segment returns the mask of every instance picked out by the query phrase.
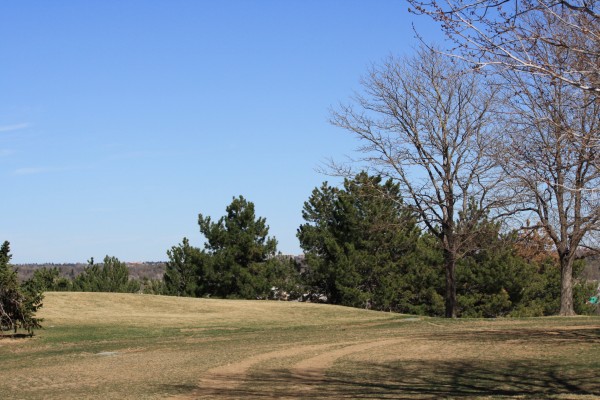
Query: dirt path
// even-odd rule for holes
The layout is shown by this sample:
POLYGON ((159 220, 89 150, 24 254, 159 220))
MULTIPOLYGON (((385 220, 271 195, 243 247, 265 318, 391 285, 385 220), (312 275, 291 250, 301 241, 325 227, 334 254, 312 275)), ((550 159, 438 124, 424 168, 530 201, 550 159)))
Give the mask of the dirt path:
MULTIPOLYGON (((317 382, 323 380, 328 369, 330 369, 338 359, 352 354, 362 352, 377 347, 393 345, 404 341, 404 339, 391 339, 389 340, 379 340, 366 342, 355 344, 334 350, 325 352, 316 356, 304 360, 296 364, 291 370, 292 375, 299 380, 304 380, 312 382, 317 382)), ((303 389, 310 389, 310 387, 306 387, 303 389)))
POLYGON ((381 340, 359 343, 326 352, 304 360, 296 364, 291 371, 294 376, 303 377, 309 377, 314 380, 316 378, 322 377, 327 370, 332 367, 336 360, 342 357, 371 349, 371 348, 395 344, 401 342, 403 339, 392 339, 388 340, 381 340))
POLYGON ((234 389, 244 382, 249 370, 255 365, 264 362, 275 359, 294 357, 298 355, 320 351, 331 347, 335 345, 333 342, 328 344, 299 346, 256 355, 242 360, 236 363, 226 365, 213 368, 207 371, 198 383, 198 388, 192 394, 173 397, 174 400, 194 399, 213 394, 219 391, 234 389))
POLYGON ((328 369, 332 367, 339 358, 378 347, 392 345, 403 341, 403 339, 393 339, 389 340, 378 340, 358 343, 354 342, 332 343, 316 345, 297 346, 282 350, 278 350, 252 356, 235 363, 221 366, 208 370, 198 382, 198 389, 189 394, 171 397, 175 400, 220 397, 227 397, 226 392, 235 398, 236 388, 247 382, 247 377, 251 368, 256 365, 271 360, 278 360, 305 355, 310 357, 295 364, 290 370, 289 378, 295 382, 295 389, 301 392, 312 389, 316 384, 323 379, 328 369), (333 347, 337 349, 328 350, 333 347), (318 353, 314 356, 309 356, 318 353))
POLYGON ((217 367, 212 369, 207 372, 206 376, 202 378, 200 382, 203 387, 208 387, 214 384, 223 385, 225 382, 229 388, 233 385, 239 385, 252 366, 269 360, 287 358, 303 354, 326 349, 333 346, 335 344, 323 344, 321 345, 311 345, 294 347, 283 350, 279 350, 261 354, 247 358, 237 363, 217 367))

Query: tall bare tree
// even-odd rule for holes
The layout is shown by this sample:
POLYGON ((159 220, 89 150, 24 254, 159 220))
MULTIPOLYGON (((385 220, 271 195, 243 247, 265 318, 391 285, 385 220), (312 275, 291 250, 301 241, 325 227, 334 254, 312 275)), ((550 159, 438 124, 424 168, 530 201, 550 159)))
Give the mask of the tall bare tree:
POLYGON ((412 12, 428 15, 438 22, 448 37, 457 45, 448 51, 453 55, 468 61, 477 67, 492 66, 528 74, 541 75, 557 79, 584 90, 600 93, 600 0, 407 0, 413 7, 412 12), (565 69, 559 65, 532 56, 532 51, 542 47, 551 47, 569 53, 569 57, 576 58, 579 62, 571 64, 571 68, 565 69), (548 20, 552 20, 552 24, 548 24, 548 20))
POLYGON ((359 161, 367 164, 379 174, 395 179, 400 185, 404 198, 420 218, 421 222, 438 239, 443 250, 446 278, 445 317, 456 317, 456 292, 455 269, 456 261, 467 251, 474 235, 477 235, 476 223, 498 203, 495 190, 501 178, 495 163, 486 157, 487 136, 494 128, 492 119, 495 93, 492 86, 483 86, 479 74, 465 72, 460 63, 422 46, 412 58, 390 59, 381 66, 373 67, 362 83, 364 94, 355 96, 349 105, 342 105, 332 113, 332 123, 355 134, 362 143, 358 150, 362 154, 359 161))
MULTIPOLYGON (((521 194, 514 199, 521 201, 520 208, 532 211, 536 222, 528 229, 543 229, 553 243, 561 267, 561 300, 560 315, 574 315, 572 284, 573 262, 579 249, 590 244, 600 227, 600 180, 598 139, 600 135, 600 102, 592 91, 583 91, 558 78, 541 75, 525 75, 505 70, 506 106, 506 121, 510 124, 499 148, 500 160, 512 183, 521 194)), ((569 70, 573 60, 568 49, 547 45, 530 52, 532 60, 557 65, 556 70, 569 70)))

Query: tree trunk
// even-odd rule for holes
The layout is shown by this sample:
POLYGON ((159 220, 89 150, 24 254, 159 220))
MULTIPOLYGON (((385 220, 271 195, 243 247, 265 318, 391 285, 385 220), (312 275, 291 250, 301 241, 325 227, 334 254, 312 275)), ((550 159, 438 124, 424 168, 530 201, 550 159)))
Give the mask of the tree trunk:
POLYGON ((446 276, 446 287, 445 310, 445 318, 456 318, 456 288, 455 271, 456 259, 455 254, 448 250, 444 250, 444 260, 446 276))
POLYGON ((573 269, 573 258, 568 254, 560 254, 561 276, 561 292, 560 309, 559 316, 572 316, 576 315, 574 310, 573 303, 572 279, 573 269))

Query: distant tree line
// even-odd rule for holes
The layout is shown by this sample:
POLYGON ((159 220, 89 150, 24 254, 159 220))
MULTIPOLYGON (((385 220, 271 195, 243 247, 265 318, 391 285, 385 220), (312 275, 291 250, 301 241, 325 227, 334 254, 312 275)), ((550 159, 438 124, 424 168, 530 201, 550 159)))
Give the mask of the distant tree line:
MULTIPOLYGON (((325 183, 313 191, 303 208, 302 215, 305 222, 299 227, 297 235, 304 253, 303 264, 277 253, 277 240, 270 236, 265 218, 256 216, 254 204, 241 196, 234 198, 226 208, 226 214, 215 221, 201 213, 198 218, 199 230, 206 240, 203 248, 193 247, 187 237, 167 251, 168 258, 163 280, 131 280, 126 264, 114 257, 106 256, 102 264, 96 264, 92 258, 81 274, 71 279, 60 275, 58 268, 39 268, 23 286, 33 293, 44 291, 126 292, 195 297, 313 301, 385 311, 444 317, 446 288, 443 247, 435 236, 420 225, 417 213, 403 201, 399 185, 392 180, 361 172, 351 178, 346 178, 340 188, 325 183)), ((478 234, 471 237, 466 250, 456 262, 456 317, 540 316, 557 314, 560 309, 561 274, 558 258, 553 250, 552 241, 542 230, 502 232, 500 222, 490 220, 472 200, 456 222, 458 229, 467 225, 478 234)), ((576 313, 591 313, 595 309, 584 300, 595 292, 592 284, 576 279, 573 287, 576 313)), ((576 277, 584 265, 583 260, 574 263, 576 277)))
MULTIPOLYGON (((31 278, 35 271, 43 268, 50 269, 57 269, 59 276, 68 278, 72 280, 77 276, 82 273, 84 269, 89 266, 87 262, 81 262, 79 263, 22 263, 13 265, 15 266, 19 280, 23 281, 31 278)), ((130 275, 130 279, 144 280, 144 278, 153 279, 162 278, 164 273, 165 265, 164 261, 154 261, 150 262, 126 262, 130 275)))
POLYGON ((95 263, 93 257, 88 261, 88 265, 84 267, 82 272, 74 277, 66 277, 61 275, 60 271, 57 267, 49 268, 45 267, 36 269, 30 279, 26 281, 31 285, 35 285, 39 290, 46 291, 69 291, 92 292, 113 292, 132 293, 139 292, 142 286, 142 281, 133 279, 130 279, 130 274, 126 264, 115 257, 107 255, 101 264, 95 263))

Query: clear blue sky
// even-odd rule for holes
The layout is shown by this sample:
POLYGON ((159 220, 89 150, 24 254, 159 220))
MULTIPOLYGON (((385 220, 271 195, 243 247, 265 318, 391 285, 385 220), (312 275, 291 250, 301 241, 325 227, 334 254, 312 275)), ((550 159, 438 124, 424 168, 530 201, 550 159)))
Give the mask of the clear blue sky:
POLYGON ((427 34, 437 29, 407 12, 406 2, 334 0, 223 1, 177 0, 151 1, 74 1, 4 1, 0 7, 0 174, 2 182, 0 240, 10 240, 15 262, 73 262, 113 255, 125 261, 166 260, 166 250, 187 236, 194 245, 203 246, 197 223, 198 213, 219 218, 234 196, 242 195, 256 204, 257 215, 265 217, 282 253, 300 253, 295 231, 302 222, 301 209, 313 188, 329 178, 315 171, 328 158, 341 159, 358 145, 351 135, 327 124, 329 109, 352 94, 369 65, 391 54, 409 54, 416 42, 411 23, 427 34))

